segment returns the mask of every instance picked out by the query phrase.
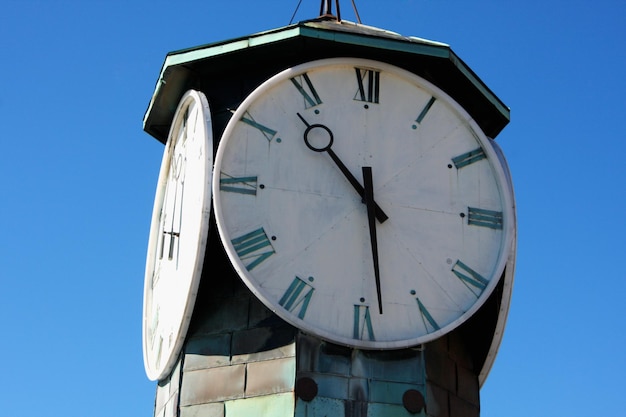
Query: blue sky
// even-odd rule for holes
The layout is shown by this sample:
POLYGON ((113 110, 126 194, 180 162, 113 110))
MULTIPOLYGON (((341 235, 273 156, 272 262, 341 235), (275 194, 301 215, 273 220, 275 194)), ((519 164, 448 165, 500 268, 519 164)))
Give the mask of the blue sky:
MULTIPOLYGON (((288 25, 298 0, 154 1, 1 0, 0 5, 0 142, 1 238, 0 249, 0 352, 3 374, 0 384, 0 417, 28 417, 45 414, 69 417, 152 416, 155 388, 143 371, 141 332, 143 277, 150 218, 163 145, 142 131, 142 119, 167 52, 288 25)), ((511 309, 502 347, 481 394, 482 417, 622 415, 626 404, 624 389, 625 358, 626 276, 620 263, 626 255, 625 184, 626 133, 624 126, 626 83, 626 4, 623 0, 506 2, 493 0, 356 0, 363 23, 448 44, 511 109, 511 122, 497 138, 509 161, 516 193, 519 232, 516 276, 511 309)), ((319 0, 303 0, 295 21, 315 18, 319 10, 319 0)), ((355 21, 350 1, 342 1, 342 18, 355 21)))

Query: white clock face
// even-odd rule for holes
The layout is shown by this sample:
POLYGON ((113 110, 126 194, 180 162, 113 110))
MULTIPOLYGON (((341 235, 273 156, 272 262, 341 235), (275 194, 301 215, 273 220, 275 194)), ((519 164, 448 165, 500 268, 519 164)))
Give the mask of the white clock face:
POLYGON ((167 376, 174 365, 185 338, 194 305, 201 274, 207 240, 211 198, 212 140, 210 113, 206 97, 200 92, 190 90, 182 97, 174 117, 163 156, 153 211, 145 274, 143 321, 143 348, 146 373, 151 380, 157 380, 167 376))
POLYGON ((463 109, 439 89, 411 73, 383 63, 358 59, 331 59, 304 64, 278 74, 255 90, 238 108, 224 132, 216 157, 213 191, 217 223, 223 243, 234 266, 253 293, 281 317, 305 331, 337 343, 364 348, 398 348, 420 344, 447 333, 471 316, 488 297, 501 275, 509 252, 513 225, 512 193, 492 145, 463 109))

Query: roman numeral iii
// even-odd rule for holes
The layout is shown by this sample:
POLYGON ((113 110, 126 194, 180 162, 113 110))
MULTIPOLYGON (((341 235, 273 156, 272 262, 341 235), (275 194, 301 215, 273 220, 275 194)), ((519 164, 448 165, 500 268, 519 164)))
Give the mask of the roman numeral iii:
POLYGON ((486 156, 482 148, 478 148, 468 152, 460 155, 456 157, 452 158, 454 165, 458 170, 464 167, 486 158, 486 156))
POLYGON ((358 86, 358 90, 354 97, 354 100, 370 103, 379 104, 380 80, 380 73, 381 72, 369 69, 355 68, 355 72, 358 86))
POLYGON ((503 212, 483 209, 471 207, 468 207, 468 225, 472 225, 477 226, 500 230, 503 228, 503 212))
POLYGON ((256 267, 268 258, 275 253, 270 241, 263 228, 260 228, 234 239, 231 241, 237 254, 242 261, 247 262, 246 269, 250 271, 256 267))

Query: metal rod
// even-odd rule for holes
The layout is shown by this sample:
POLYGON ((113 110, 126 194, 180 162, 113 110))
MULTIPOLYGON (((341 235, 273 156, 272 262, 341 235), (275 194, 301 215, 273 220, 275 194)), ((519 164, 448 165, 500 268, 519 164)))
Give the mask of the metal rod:
POLYGON ((356 6, 355 1, 356 0, 352 0, 352 3, 353 7, 357 20, 357 21, 360 25, 362 23, 356 6))

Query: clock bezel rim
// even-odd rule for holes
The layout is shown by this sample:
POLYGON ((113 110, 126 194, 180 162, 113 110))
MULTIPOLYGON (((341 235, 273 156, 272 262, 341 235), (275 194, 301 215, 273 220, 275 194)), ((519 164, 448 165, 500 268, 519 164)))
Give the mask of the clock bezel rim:
POLYGON ((155 381, 161 380, 171 373, 174 368, 188 332, 201 278, 210 227, 210 214, 212 206, 212 190, 211 186, 213 161, 213 136, 210 106, 204 93, 198 90, 190 89, 183 94, 178 104, 173 117, 164 150, 158 178, 153 207, 146 259, 146 267, 144 277, 144 298, 142 326, 142 337, 144 368, 149 379, 155 381), (178 333, 166 360, 158 367, 148 359, 150 355, 147 340, 147 328, 152 315, 147 309, 147 303, 148 297, 152 297, 152 289, 150 283, 154 269, 156 253, 154 247, 158 241, 157 236, 160 225, 160 217, 169 171, 169 161, 175 145, 171 141, 184 118, 184 113, 194 100, 201 114, 197 120, 204 120, 204 136, 203 145, 204 157, 201 158, 203 171, 204 182, 200 222, 197 226, 198 236, 197 250, 195 256, 195 262, 189 282, 189 287, 184 302, 183 314, 178 320, 178 333))
POLYGON ((222 156, 237 122, 255 101, 263 96, 277 84, 316 68, 337 65, 352 65, 367 68, 372 68, 391 73, 415 84, 452 108, 460 120, 466 123, 473 132, 478 142, 484 150, 496 176, 495 180, 500 192, 503 205, 503 234, 498 261, 488 285, 475 303, 461 315, 440 329, 416 338, 399 340, 375 341, 340 337, 305 321, 278 305, 278 301, 266 296, 253 276, 249 276, 248 271, 236 252, 228 237, 228 233, 225 229, 221 204, 219 175, 213 175, 212 185, 213 189, 213 202, 216 224, 222 244, 234 269, 245 284, 256 297, 282 319, 306 333, 312 334, 330 342, 355 348, 389 350, 412 347, 427 343, 453 331, 475 314, 490 296, 500 279, 505 268, 511 251, 515 225, 513 191, 499 157, 491 144, 492 139, 488 138, 464 108, 440 88, 416 74, 395 65, 376 60, 351 57, 336 57, 319 59, 302 63, 280 71, 259 85, 245 98, 233 113, 223 132, 219 142, 214 164, 214 172, 218 172, 222 164, 222 156))

